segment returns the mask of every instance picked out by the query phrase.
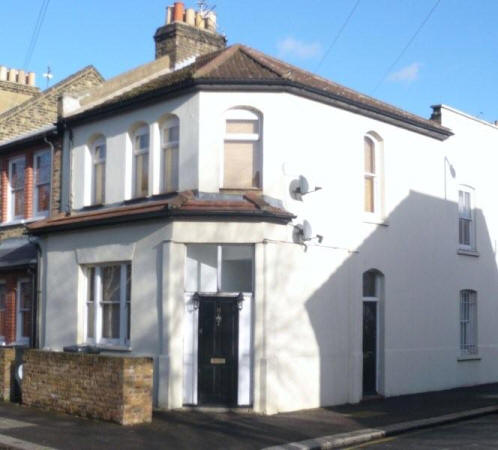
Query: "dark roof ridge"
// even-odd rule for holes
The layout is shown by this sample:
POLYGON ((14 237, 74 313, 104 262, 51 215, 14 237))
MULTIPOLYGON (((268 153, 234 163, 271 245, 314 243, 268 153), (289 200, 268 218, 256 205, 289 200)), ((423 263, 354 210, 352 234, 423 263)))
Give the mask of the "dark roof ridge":
POLYGON ((76 72, 63 79, 49 88, 41 92, 37 95, 14 107, 7 110, 0 114, 0 121, 12 116, 16 114, 24 109, 30 105, 35 103, 39 100, 46 97, 55 90, 66 84, 67 84, 86 74, 87 72, 92 71, 104 82, 104 79, 98 70, 92 65, 88 65, 76 72))
POLYGON ((241 45, 239 44, 235 44, 231 46, 220 51, 219 50, 206 55, 207 56, 214 54, 212 53, 220 52, 211 59, 210 59, 198 68, 194 70, 193 77, 195 78, 199 78, 209 73, 213 69, 220 65, 231 57, 235 53, 240 49, 241 45))

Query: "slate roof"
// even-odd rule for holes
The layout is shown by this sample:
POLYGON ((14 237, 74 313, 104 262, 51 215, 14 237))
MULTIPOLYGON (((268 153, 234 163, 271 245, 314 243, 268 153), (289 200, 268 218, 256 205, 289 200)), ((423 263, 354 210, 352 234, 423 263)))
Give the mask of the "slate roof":
POLYGON ((23 238, 10 238, 0 241, 0 270, 9 269, 16 267, 21 267, 36 264, 37 262, 37 250, 35 244, 31 243, 28 238, 21 237, 23 238))
POLYGON ((82 119, 101 114, 155 98, 163 98, 166 94, 184 90, 188 88, 230 90, 262 90, 266 89, 291 92, 325 102, 341 108, 365 115, 425 134, 442 140, 450 136, 451 131, 437 123, 373 98, 291 65, 246 46, 238 44, 227 48, 198 57, 193 63, 181 69, 157 77, 111 98, 107 98, 89 108, 76 111, 67 117, 68 121, 82 119))
POLYGON ((74 213, 70 215, 60 215, 32 223, 26 226, 31 233, 36 234, 102 225, 121 223, 127 223, 132 220, 156 218, 213 219, 229 217, 233 219, 267 221, 286 223, 293 219, 294 215, 280 208, 272 206, 260 195, 256 193, 248 193, 244 195, 220 196, 213 194, 208 198, 201 198, 190 191, 185 191, 168 198, 130 203, 121 206, 74 213))

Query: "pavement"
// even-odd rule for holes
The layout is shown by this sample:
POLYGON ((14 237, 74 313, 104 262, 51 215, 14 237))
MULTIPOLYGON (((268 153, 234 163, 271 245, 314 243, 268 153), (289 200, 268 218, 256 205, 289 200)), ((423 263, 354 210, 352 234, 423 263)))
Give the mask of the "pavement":
POLYGON ((128 427, 48 412, 9 403, 0 403, 0 448, 11 448, 29 450, 53 449, 118 450, 139 449, 259 449, 268 447, 289 449, 336 448, 355 444, 437 424, 453 422, 498 411, 498 383, 466 388, 365 401, 359 404, 315 409, 265 416, 249 412, 218 412, 179 410, 155 413, 151 424, 128 427))

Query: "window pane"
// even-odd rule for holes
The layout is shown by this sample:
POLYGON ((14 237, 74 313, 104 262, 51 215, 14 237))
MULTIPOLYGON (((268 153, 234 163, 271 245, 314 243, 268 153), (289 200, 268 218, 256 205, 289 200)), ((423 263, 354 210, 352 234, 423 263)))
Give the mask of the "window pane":
POLYGON ((368 271, 363 274, 363 297, 376 297, 377 295, 377 290, 376 286, 377 278, 377 274, 372 271, 368 271))
POLYGON ((253 249, 249 246, 222 246, 221 289, 223 292, 252 292, 253 288, 252 284, 253 276, 253 249))
POLYGON ((164 175, 164 192, 170 192, 178 190, 178 147, 170 147, 165 149, 163 153, 164 175))
POLYGON ((97 145, 95 146, 94 161, 97 162, 105 161, 106 157, 106 148, 105 144, 101 144, 103 145, 97 145))
POLYGON ((32 295, 31 282, 22 282, 20 286, 21 287, 20 304, 20 308, 23 309, 31 309, 32 301, 32 295))
POLYGON ((375 152, 373 143, 370 139, 366 138, 364 140, 364 154, 365 172, 368 173, 375 173, 375 152))
POLYGON ((470 245, 470 238, 471 234, 470 231, 471 225, 471 221, 461 218, 459 220, 459 243, 462 245, 470 245))
POLYGON ((115 266, 109 266, 101 268, 102 278, 103 296, 102 298, 104 302, 120 302, 120 277, 121 267, 118 265, 115 266))
POLYGON ((93 302, 87 304, 87 338, 94 338, 94 303, 93 302))
POLYGON ((179 140, 179 126, 171 126, 173 127, 164 128, 163 131, 163 145, 167 145, 172 142, 178 142, 179 140))
POLYGON ((119 339, 120 321, 120 307, 119 303, 117 304, 113 303, 111 304, 104 304, 102 310, 102 334, 103 338, 112 339, 119 339))
POLYGON ((365 176, 365 181, 364 204, 364 208, 366 212, 374 212, 374 181, 373 177, 367 176, 365 176))
POLYGON ((217 292, 217 245, 211 245, 193 244, 187 246, 186 276, 185 279, 185 290, 188 292, 217 292))
POLYGON ((48 211, 49 207, 50 199, 50 186, 49 184, 45 184, 43 185, 39 185, 37 188, 37 203, 36 207, 38 212, 48 211))
POLYGON ((19 160, 12 163, 11 168, 11 179, 10 181, 12 189, 24 189, 25 161, 23 160, 19 160))
POLYGON ((131 318, 131 264, 127 264, 126 269, 126 306, 127 328, 127 339, 129 342, 130 338, 131 318))
POLYGON ((22 216, 24 213, 24 190, 20 190, 16 192, 15 191, 13 200, 14 202, 14 216, 19 217, 17 216, 22 216))
POLYGON ((32 318, 31 317, 32 295, 33 295, 31 282, 20 282, 20 290, 19 297, 20 305, 19 305, 21 316, 21 323, 17 325, 20 327, 20 335, 23 337, 30 337, 31 335, 32 318))
POLYGON ((50 166, 51 160, 49 152, 46 152, 36 155, 35 166, 36 170, 35 177, 35 184, 46 184, 50 182, 50 166))
POLYGON ((94 165, 94 204, 100 204, 104 203, 105 176, 105 163, 99 163, 94 165))
POLYGON ((135 196, 138 197, 148 196, 148 153, 136 155, 135 160, 135 181, 136 179, 135 196))
POLYGON ((226 134, 258 134, 258 121, 248 120, 226 120, 226 134))
POLYGON ((261 174, 259 168, 259 160, 258 156, 259 142, 233 142, 225 141, 224 158, 224 187, 229 188, 244 188, 259 187, 261 174))
POLYGON ((141 134, 136 136, 135 141, 136 146, 136 150, 144 150, 148 149, 149 145, 149 137, 148 133, 144 133, 146 134, 141 134))

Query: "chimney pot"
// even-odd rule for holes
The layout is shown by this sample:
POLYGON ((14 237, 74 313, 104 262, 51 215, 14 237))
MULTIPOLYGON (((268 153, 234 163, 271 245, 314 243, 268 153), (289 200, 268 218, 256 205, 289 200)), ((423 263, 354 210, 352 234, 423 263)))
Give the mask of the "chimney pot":
POLYGON ((196 14, 194 9, 190 8, 186 10, 185 16, 186 20, 185 19, 186 24, 193 26, 195 26, 195 16, 196 14))
POLYGON ((183 22, 184 14, 184 6, 183 2, 176 2, 174 3, 173 14, 173 21, 178 22, 183 22))
POLYGON ((4 66, 0 66, 0 81, 6 81, 7 79, 7 68, 4 66))
POLYGON ((19 70, 18 73, 17 80, 18 84, 25 84, 26 79, 26 75, 24 70, 19 70))
POLYGON ((8 72, 8 81, 12 82, 16 82, 17 71, 16 70, 11 68, 8 72))
POLYGON ((198 13, 197 11, 195 19, 195 24, 196 28, 203 29, 205 25, 203 16, 202 15, 199 11, 198 13))
POLYGON ((495 120, 494 123, 495 126, 498 126, 498 120, 495 120))
POLYGON ((216 32, 216 14, 212 11, 211 11, 207 14, 206 21, 206 28, 210 31, 216 32))
POLYGON ((27 76, 27 84, 30 86, 35 86, 35 81, 36 77, 35 72, 29 72, 27 76))
POLYGON ((168 6, 166 9, 166 24, 170 24, 172 22, 173 12, 173 8, 172 6, 168 6))

